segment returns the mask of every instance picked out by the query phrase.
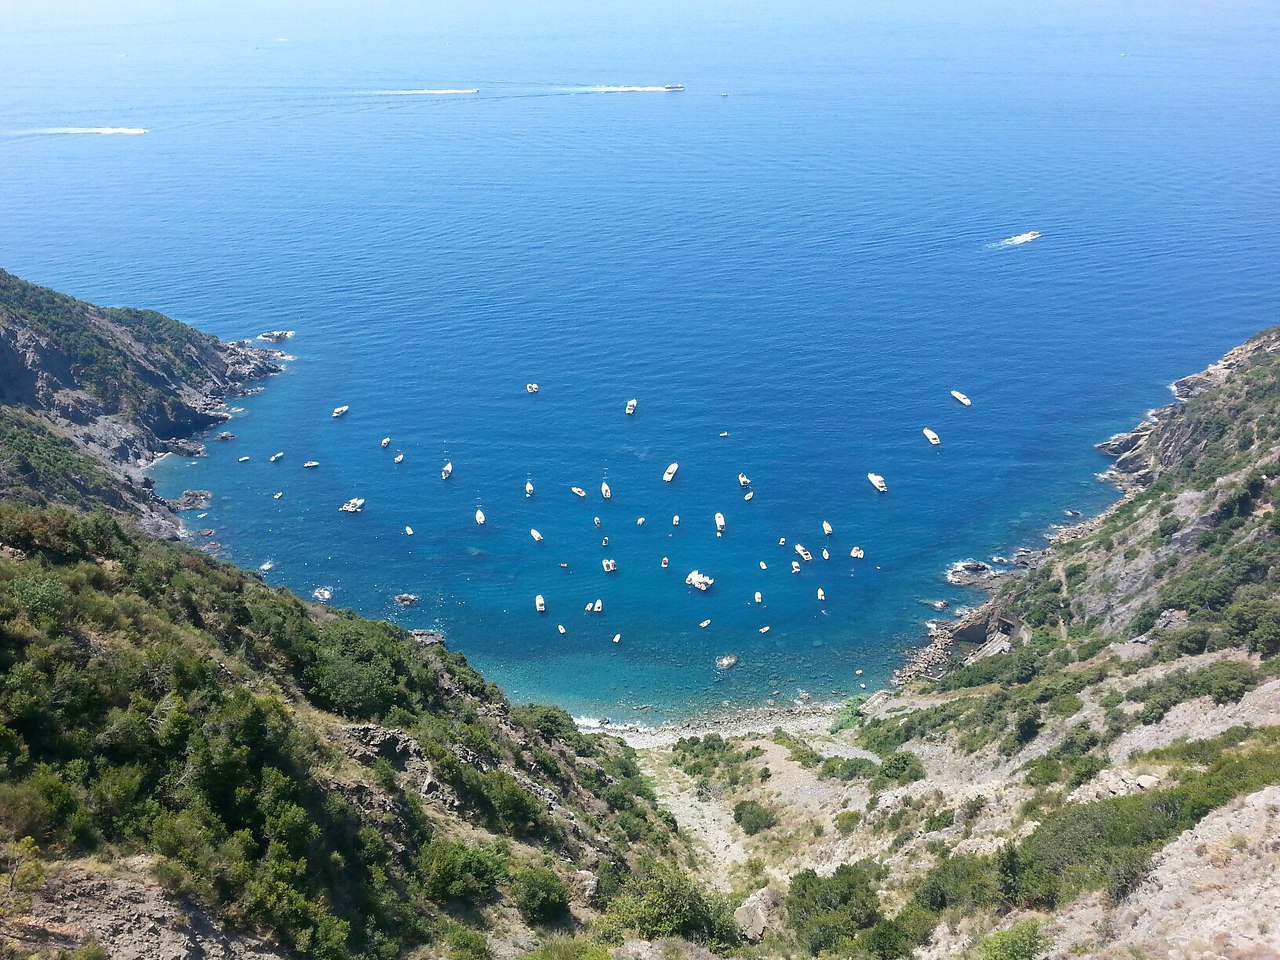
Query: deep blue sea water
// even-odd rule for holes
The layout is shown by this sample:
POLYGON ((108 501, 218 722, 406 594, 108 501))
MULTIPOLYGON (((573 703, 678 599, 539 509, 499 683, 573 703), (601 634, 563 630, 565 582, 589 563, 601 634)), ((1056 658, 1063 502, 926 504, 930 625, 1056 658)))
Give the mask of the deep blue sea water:
POLYGON ((292 328, 294 361, 229 426, 238 436, 199 461, 169 460, 155 471, 164 493, 207 487, 217 494, 206 519, 227 557, 305 595, 327 585, 335 603, 415 627, 436 627, 513 695, 631 721, 808 694, 824 701, 882 683, 932 613, 920 600, 973 601, 942 582, 948 563, 1034 545, 1067 508, 1096 512, 1112 499, 1094 444, 1168 399, 1166 386, 1277 319, 1280 296, 1280 9, 1274 3, 932 3, 378 4, 134 3, 0 3, 0 266, 95 302, 153 307, 227 339, 292 328), (604 86, 685 84, 684 93, 607 92, 604 86), (717 578, 705 596, 682 584, 694 566, 717 578), (788 574, 795 540, 815 553, 799 577, 788 574), (478 94, 406 95, 386 91, 476 88, 478 94), (992 244, 1033 229, 1044 236, 1020 247, 992 244), (66 129, 139 128, 146 134, 54 133, 66 129), (877 496, 864 475, 884 474, 891 492, 877 496), (753 478, 756 498, 743 502, 738 471, 753 478), (357 495, 368 501, 358 516, 335 509, 357 495), (836 528, 824 563, 822 519, 836 528), (741 658, 730 672, 713 665, 726 652, 741 658), (660 480, 668 462, 681 463, 676 483, 660 480), (974 398, 967 410, 948 396, 954 387, 974 398), (421 599, 403 610, 391 598, 404 591, 421 599))

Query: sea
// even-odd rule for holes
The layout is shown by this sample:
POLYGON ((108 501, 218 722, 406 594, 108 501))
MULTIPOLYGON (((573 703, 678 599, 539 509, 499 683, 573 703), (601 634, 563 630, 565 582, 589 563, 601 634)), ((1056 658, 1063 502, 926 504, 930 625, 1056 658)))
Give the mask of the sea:
POLYGON ((982 599, 945 581, 949 565, 1038 546, 1069 511, 1094 514, 1116 499, 1094 445, 1171 399, 1167 386, 1280 318, 1280 7, 1269 0, 822 2, 481 3, 41 2, 5 0, 0 18, 0 267, 96 303, 153 308, 228 340, 288 329, 287 370, 247 398, 203 459, 168 458, 153 469, 159 491, 213 490, 210 507, 186 516, 196 540, 277 585, 410 628, 435 629, 516 700, 554 702, 582 717, 648 723, 793 701, 832 702, 882 687, 927 623, 982 599), (705 594, 684 584, 694 568, 715 579, 705 594))

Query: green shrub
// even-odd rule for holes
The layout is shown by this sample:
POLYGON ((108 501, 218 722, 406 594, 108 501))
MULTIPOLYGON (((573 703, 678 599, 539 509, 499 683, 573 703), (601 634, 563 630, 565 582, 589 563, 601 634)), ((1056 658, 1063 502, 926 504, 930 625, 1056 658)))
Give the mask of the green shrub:
POLYGON ((882 918, 874 884, 875 875, 866 866, 845 863, 838 866, 830 877, 822 877, 810 868, 793 875, 785 903, 789 922, 801 945, 813 955, 836 948, 856 935, 858 931, 876 924, 882 918))
POLYGON ((764 830, 775 826, 777 822, 776 814, 765 806, 753 800, 743 800, 734 805, 733 817, 747 835, 754 835, 764 830))
POLYGON ((739 943, 740 935, 732 916, 732 908, 724 898, 705 892, 688 877, 669 867, 651 865, 643 875, 632 877, 610 901, 595 926, 595 932, 606 943, 620 943, 628 934, 651 940, 678 937, 721 951, 739 943))
POLYGON ((1040 921, 1028 920, 1019 923, 1007 930, 992 934, 983 940, 977 949, 976 960, 1039 960, 1052 944, 1052 939, 1041 932, 1040 921))
POLYGON ((554 871, 543 867, 532 867, 516 874, 513 885, 513 899, 518 909, 527 922, 535 924, 547 924, 561 920, 567 915, 569 907, 569 891, 565 884, 554 871))

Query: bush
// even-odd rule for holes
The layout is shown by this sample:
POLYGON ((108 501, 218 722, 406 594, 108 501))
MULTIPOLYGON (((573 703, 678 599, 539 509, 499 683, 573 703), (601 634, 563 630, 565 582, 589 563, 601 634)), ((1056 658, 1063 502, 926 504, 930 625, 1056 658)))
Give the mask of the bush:
POLYGON ((838 944, 850 939, 859 931, 877 923, 881 917, 878 899, 873 883, 874 877, 869 869, 860 864, 845 864, 839 865, 830 877, 822 877, 810 868, 793 875, 785 903, 789 921, 800 943, 813 955, 836 948, 838 944))
POLYGON ((689 878, 673 868, 653 864, 643 876, 633 877, 609 903, 594 929, 603 942, 620 943, 629 933, 644 939, 680 938, 721 950, 735 945, 741 938, 729 904, 724 898, 706 893, 689 878))
POLYGON ((535 924, 546 924, 561 920, 567 915, 569 907, 569 891, 565 884, 555 872, 545 867, 532 867, 517 874, 513 886, 513 899, 518 909, 527 922, 535 924))
POLYGON ((881 789, 888 785, 906 785, 924 778, 925 771, 921 760, 913 753, 902 751, 891 754, 880 766, 876 776, 871 782, 870 786, 873 791, 881 789))
POLYGON ((995 933, 987 937, 979 946, 977 952, 977 960, 1037 960, 1048 950, 1052 943, 1052 939, 1041 933, 1039 921, 1029 920, 1017 924, 1005 931, 995 933))
POLYGON ((492 899, 498 885, 507 879, 507 867, 503 849, 495 847, 473 847, 459 841, 445 840, 432 842, 423 847, 419 855, 419 868, 425 894, 435 901, 460 900, 479 906, 492 899))
POLYGON ((745 800, 737 803, 733 811, 733 817, 747 835, 754 835, 777 824, 777 818, 773 811, 753 800, 745 800))

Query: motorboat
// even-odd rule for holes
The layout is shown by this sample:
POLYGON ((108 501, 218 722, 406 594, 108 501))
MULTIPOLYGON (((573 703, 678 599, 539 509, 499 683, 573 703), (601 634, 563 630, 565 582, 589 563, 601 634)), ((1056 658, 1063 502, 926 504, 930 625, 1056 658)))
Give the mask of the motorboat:
POLYGON ((760 627, 758 631, 761 634, 766 634, 770 631, 771 627, 768 625, 760 627))
POLYGON ((616 572, 618 568, 617 562, 613 559, 606 558, 602 560, 602 567, 605 573, 609 573, 616 572))
POLYGON ((759 561, 759 566, 761 570, 767 570, 767 565, 765 561, 759 561))
POLYGON ((599 528, 601 527, 601 520, 599 516, 593 517, 593 522, 596 527, 599 528))
POLYGON ((332 598, 333 592, 331 588, 325 587, 321 587, 313 591, 313 598, 321 602, 327 602, 332 598))
POLYGON ((525 486, 525 493, 526 497, 531 497, 534 493, 534 487, 531 480, 527 480, 525 486))
POLYGON ((828 521, 824 520, 822 522, 822 527, 824 535, 828 537, 832 535, 833 531, 832 525, 828 521))
POLYGON ((580 497, 586 497, 586 491, 580 487, 575 486, 571 487, 571 492, 580 497))
POLYGON ((349 405, 342 405, 333 409, 332 413, 332 417, 335 418, 339 417, 346 413, 350 408, 349 405))
POLYGON ((644 526, 646 518, 642 516, 637 518, 636 525, 639 526, 644 526))
POLYGON ((750 486, 751 482, 750 478, 745 473, 739 472, 738 479, 741 487, 745 488, 750 486))
POLYGON ((534 604, 536 612, 540 613, 544 613, 546 609, 545 599, 542 594, 536 595, 534 604))
POLYGON ((475 522, 479 525, 483 525, 486 523, 486 519, 485 515, 481 509, 477 508, 475 515, 475 522))
POLYGON ((528 394, 535 394, 539 392, 539 385, 536 383, 529 382, 531 383, 526 383, 525 387, 528 394))
POLYGON ((543 536, 537 529, 531 528, 530 530, 530 534, 532 538, 535 542, 540 542, 543 540, 543 536))
POLYGON ((821 588, 817 588, 817 599, 821 602, 825 602, 826 598, 825 591, 821 588))
POLYGON ((404 458, 404 454, 400 453, 395 456, 393 462, 397 464, 403 462, 404 458))
POLYGON ((442 469, 441 474, 442 480, 447 480, 453 471, 453 466, 452 461, 448 461, 442 469))
POLYGON ((780 537, 778 543, 779 546, 785 546, 786 542, 786 541, 785 537, 780 537))
POLYGON ((754 593, 754 603, 758 604, 762 603, 762 594, 759 590, 754 593))
POLYGON ((717 512, 714 518, 716 528, 718 532, 723 532, 725 529, 725 519, 723 513, 717 512))
POLYGON ((830 555, 828 549, 824 547, 822 551, 821 555, 824 560, 830 560, 830 555))
POLYGON ((794 559, 791 563, 791 570, 792 574, 799 574, 801 570, 801 566, 799 561, 794 561, 794 559))
POLYGON ((395 601, 402 606, 407 606, 415 603, 419 598, 415 595, 403 593, 395 596, 395 601))
POLYGON ((963 393, 957 390, 951 390, 949 394, 964 406, 971 406, 971 401, 969 397, 963 393))
POLYGON ((250 456, 243 456, 238 458, 238 462, 250 462, 250 456))
POLYGON ((693 570, 687 576, 685 582, 699 590, 705 592, 714 582, 713 578, 704 574, 697 570, 693 570))
POLYGON ((282 458, 284 454, 282 450, 273 455, 269 458, 269 462, 275 462, 282 458))
POLYGON ((686 88, 682 85, 676 84, 670 84, 663 87, 663 92, 683 92, 686 88))
POLYGON ((671 482, 674 478, 678 470, 679 464, 674 462, 668 466, 664 472, 663 479, 666 482, 671 482))
POLYGON ((312 469, 317 468, 321 464, 317 461, 306 461, 303 466, 308 469, 312 469))
POLYGON ((743 497, 744 501, 751 501, 755 494, 753 490, 748 490, 743 497))
POLYGON ((661 561, 661 567, 664 569, 668 568, 669 564, 669 557, 664 556, 661 561))
POLYGON ((936 432, 926 427, 922 431, 930 444, 935 446, 940 444, 940 438, 936 432))
POLYGON ((883 476, 875 473, 867 473, 867 480, 881 493, 887 492, 887 485, 883 476))
POLYGON ((279 500, 283 495, 283 491, 280 491, 273 494, 273 499, 279 500))
POLYGON ((404 531, 407 536, 413 536, 414 534, 413 528, 407 525, 404 527, 404 531))
POLYGON ((801 558, 807 562, 812 562, 812 554, 801 544, 797 543, 793 546, 796 552, 801 558))
POLYGON ((601 494, 604 499, 610 499, 612 495, 611 489, 607 481, 602 481, 601 486, 601 494))
POLYGON ((601 598, 597 598, 594 603, 592 610, 596 613, 601 613, 603 610, 603 603, 601 598))
POLYGON ((366 501, 362 498, 351 498, 338 508, 340 512, 356 513, 361 512, 363 506, 366 501))
POLYGON ((850 554, 851 558, 858 559, 864 558, 865 554, 864 549, 858 546, 854 546, 851 550, 850 554))
POLYGON ((385 449, 388 447, 391 439, 390 437, 384 437, 381 441, 381 447, 385 449))
POLYGON ((672 521, 672 526, 680 526, 680 519, 679 515, 674 515, 672 521))
POLYGON ((566 632, 566 627, 562 624, 558 624, 557 627, 559 634, 564 635, 566 632))
POLYGON ((712 621, 709 619, 705 619, 699 623, 699 627, 703 629, 709 627, 712 621))
POLYGON ((621 633, 616 633, 612 639, 612 643, 616 644, 620 643, 621 637, 621 633))
POLYGON ((626 401, 625 410, 626 415, 633 415, 637 407, 637 400, 633 398, 626 401))

